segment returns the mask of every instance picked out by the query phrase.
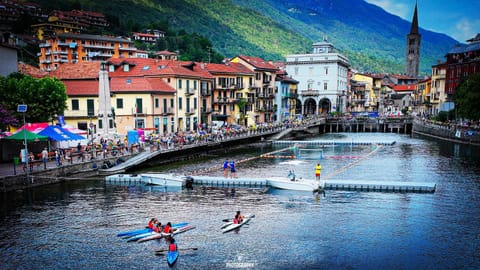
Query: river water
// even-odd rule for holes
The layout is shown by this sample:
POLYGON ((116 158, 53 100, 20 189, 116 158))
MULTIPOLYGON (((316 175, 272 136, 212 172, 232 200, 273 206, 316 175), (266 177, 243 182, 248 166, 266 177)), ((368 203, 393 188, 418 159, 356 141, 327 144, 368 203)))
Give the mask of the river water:
MULTIPOLYGON (((389 133, 347 133, 342 134, 328 134, 311 139, 359 141, 396 141, 392 146, 349 146, 302 150, 300 159, 259 159, 237 164, 238 177, 258 177, 264 175, 286 176, 289 170, 294 170, 298 178, 313 178, 315 163, 320 160, 322 167, 322 177, 333 179, 424 182, 435 182, 438 188, 433 194, 341 191, 327 191, 323 194, 290 191, 255 189, 195 188, 191 190, 165 190, 161 188, 106 184, 102 181, 81 181, 42 187, 27 191, 1 195, 2 201, 0 220, 0 269, 168 269, 165 256, 156 256, 153 251, 167 246, 164 240, 155 240, 143 243, 128 243, 115 235, 119 232, 142 228, 152 216, 163 222, 188 222, 197 227, 176 237, 179 248, 199 248, 182 251, 176 269, 480 269, 480 150, 476 148, 389 133), (222 219, 231 218, 236 210, 256 215, 249 224, 237 231, 221 234, 222 219)), ((221 154, 199 160, 148 169, 148 171, 165 171, 183 173, 220 165, 226 157, 238 161, 280 148, 259 145, 249 148, 228 149, 221 154)), ((223 172, 216 170, 209 175, 221 176, 223 172)))

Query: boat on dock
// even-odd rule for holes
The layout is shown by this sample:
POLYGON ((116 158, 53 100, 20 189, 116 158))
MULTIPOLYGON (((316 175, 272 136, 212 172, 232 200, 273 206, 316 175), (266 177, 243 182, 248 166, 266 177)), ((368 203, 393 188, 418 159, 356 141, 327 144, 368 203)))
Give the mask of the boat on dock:
POLYGON ((187 179, 185 176, 170 174, 153 173, 151 174, 141 174, 141 181, 146 184, 148 185, 152 185, 170 187, 181 187, 185 186, 187 179))
POLYGON ((318 191, 323 189, 323 187, 320 181, 314 180, 302 180, 304 179, 294 180, 293 179, 286 177, 270 177, 268 178, 267 179, 267 184, 271 187, 279 189, 293 190, 300 191, 309 191, 313 192, 318 191))

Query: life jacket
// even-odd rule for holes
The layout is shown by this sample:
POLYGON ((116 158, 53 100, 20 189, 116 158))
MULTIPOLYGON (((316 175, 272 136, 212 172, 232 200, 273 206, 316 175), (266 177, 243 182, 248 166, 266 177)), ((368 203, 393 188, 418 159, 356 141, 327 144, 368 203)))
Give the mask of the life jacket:
POLYGON ((177 249, 177 245, 175 243, 171 243, 170 245, 169 243, 169 251, 176 251, 177 249))
POLYGON ((150 221, 148 224, 148 228, 153 229, 154 229, 154 226, 153 221, 150 221))
POLYGON ((155 226, 153 229, 154 232, 159 233, 162 231, 162 227, 160 226, 155 226))
POLYGON ((171 227, 167 225, 164 227, 164 228, 163 232, 166 233, 171 233, 171 227))

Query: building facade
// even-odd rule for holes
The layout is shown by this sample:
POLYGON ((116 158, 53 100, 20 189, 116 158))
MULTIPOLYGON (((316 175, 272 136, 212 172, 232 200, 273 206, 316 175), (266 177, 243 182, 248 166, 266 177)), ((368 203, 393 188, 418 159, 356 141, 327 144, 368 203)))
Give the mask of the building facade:
POLYGON ((467 77, 472 74, 480 73, 480 34, 477 34, 475 37, 467 41, 468 44, 459 45, 450 50, 446 55, 445 91, 449 98, 456 93, 456 90, 460 83, 463 78, 467 77))
POLYGON ((45 40, 45 42, 40 44, 39 63, 40 69, 46 71, 52 71, 58 68, 61 64, 68 63, 73 63, 93 61, 105 61, 111 58, 131 58, 136 57, 136 49, 131 41, 127 39, 107 36, 90 35, 82 34, 62 33, 45 40))
POLYGON ((309 115, 328 114, 332 112, 337 112, 341 113, 346 112, 346 107, 349 81, 348 74, 348 70, 350 66, 348 58, 337 52, 331 43, 325 41, 318 43, 314 43, 312 47, 312 53, 308 54, 301 54, 287 55, 286 60, 286 69, 287 73, 298 81, 298 101, 301 106, 303 115, 309 115))

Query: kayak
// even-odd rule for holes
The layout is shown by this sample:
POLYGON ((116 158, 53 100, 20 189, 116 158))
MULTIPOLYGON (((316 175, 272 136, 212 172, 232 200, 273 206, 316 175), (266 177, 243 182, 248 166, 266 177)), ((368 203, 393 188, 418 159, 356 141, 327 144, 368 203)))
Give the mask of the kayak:
POLYGON ((160 233, 152 232, 152 234, 145 236, 141 238, 137 238, 136 241, 139 243, 151 240, 158 239, 168 236, 173 235, 179 234, 195 228, 195 226, 189 225, 176 229, 173 233, 174 234, 166 233, 160 233))
POLYGON ((175 251, 168 251, 167 258, 167 263, 170 267, 174 266, 179 256, 179 253, 177 248, 175 251))
MULTIPOLYGON (((149 228, 145 228, 145 229, 134 230, 132 231, 122 232, 117 234, 118 237, 129 237, 133 236, 150 232, 154 231, 153 230, 149 228)), ((189 222, 183 222, 181 223, 177 223, 172 225, 173 228, 178 227, 183 227, 189 224, 187 223, 189 222)))
POLYGON ((235 224, 232 222, 234 221, 228 222, 221 227, 223 233, 225 233, 236 229, 239 228, 250 221, 250 219, 254 217, 256 215, 250 214, 252 215, 246 215, 241 223, 235 224))

